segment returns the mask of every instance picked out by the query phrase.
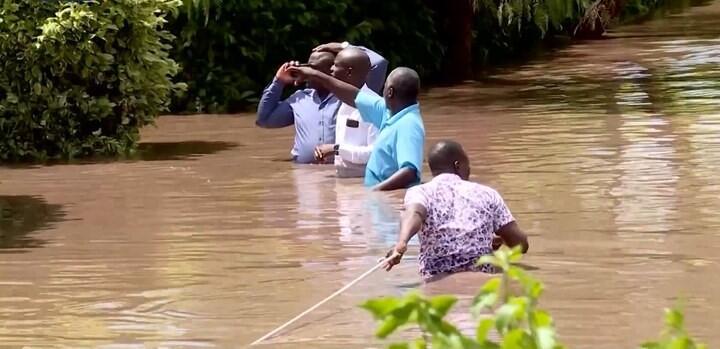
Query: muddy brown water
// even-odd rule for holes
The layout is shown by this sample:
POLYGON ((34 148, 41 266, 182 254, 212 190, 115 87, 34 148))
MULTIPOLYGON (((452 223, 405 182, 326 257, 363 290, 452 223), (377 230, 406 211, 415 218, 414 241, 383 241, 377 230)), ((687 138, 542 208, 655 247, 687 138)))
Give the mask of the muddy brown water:
MULTIPOLYGON (((134 160, 111 163, 0 168, 0 348, 241 348, 366 271, 394 240, 402 191, 388 195, 367 193, 355 180, 336 180, 328 167, 296 166, 286 162, 292 130, 257 130, 251 116, 162 117, 157 128, 144 129, 142 155, 134 160)), ((450 137, 463 142, 473 159, 473 179, 497 187, 531 239, 531 250, 524 262, 537 268, 531 272, 547 284, 542 304, 554 315, 562 340, 574 348, 631 348, 659 333, 663 308, 683 297, 690 330, 713 347, 720 347, 720 214, 720 2, 666 18, 618 29, 608 39, 576 44, 521 66, 500 70, 490 81, 432 90, 421 98, 429 142, 450 137)), ((357 305, 368 297, 399 294, 418 287, 416 260, 409 259, 391 273, 378 272, 261 347, 272 348, 368 348, 382 345, 372 338, 374 323, 357 305)), ((450 279, 425 291, 472 294, 482 279, 450 279)))

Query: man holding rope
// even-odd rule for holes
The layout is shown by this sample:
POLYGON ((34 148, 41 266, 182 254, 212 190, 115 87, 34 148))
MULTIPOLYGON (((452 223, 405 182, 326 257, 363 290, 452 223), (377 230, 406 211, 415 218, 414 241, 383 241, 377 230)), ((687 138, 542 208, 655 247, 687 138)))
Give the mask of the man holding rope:
POLYGON ((405 196, 405 211, 402 219, 397 245, 387 254, 389 258, 384 266, 388 271, 399 262, 406 251, 408 242, 418 232, 420 243, 419 264, 420 274, 425 282, 435 281, 454 273, 468 271, 494 272, 493 267, 489 265, 476 266, 476 262, 479 257, 490 254, 503 243, 511 247, 521 245, 524 254, 528 249, 527 237, 519 228, 500 194, 492 188, 468 181, 470 170, 469 160, 461 145, 453 141, 443 141, 434 145, 430 150, 428 157, 429 166, 434 177, 431 181, 409 189, 405 196))

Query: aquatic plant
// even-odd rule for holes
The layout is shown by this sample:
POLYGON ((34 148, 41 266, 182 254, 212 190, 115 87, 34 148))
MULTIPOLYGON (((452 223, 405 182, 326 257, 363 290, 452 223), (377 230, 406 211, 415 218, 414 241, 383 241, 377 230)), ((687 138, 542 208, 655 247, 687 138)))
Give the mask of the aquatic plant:
MULTIPOLYGON (((537 305, 543 290, 543 284, 515 264, 523 257, 519 248, 511 249, 504 246, 491 255, 480 257, 478 264, 491 264, 503 271, 502 275, 491 279, 482 286, 472 302, 471 310, 477 321, 475 337, 465 336, 456 326, 443 319, 457 301, 455 296, 443 295, 427 298, 416 292, 411 292, 402 297, 382 297, 368 300, 360 306, 368 311, 379 323, 375 336, 384 339, 399 329, 410 326, 417 326, 422 332, 422 337, 409 341, 390 344, 388 349, 423 349, 428 348, 443 349, 561 349, 566 347, 559 342, 551 315, 537 305), (518 284, 520 292, 513 294, 512 284, 518 284)), ((697 343, 685 332, 682 313, 678 308, 666 310, 666 328, 660 340, 643 344, 642 349, 705 349, 704 345, 697 343)))
POLYGON ((0 151, 0 160, 67 158, 97 154, 112 155, 130 151, 135 147, 141 127, 152 123, 156 116, 167 109, 172 93, 183 88, 183 84, 175 84, 170 80, 180 68, 169 56, 172 35, 164 29, 166 15, 182 4, 177 0, 121 0, 66 2, 36 0, 0 1, 0 151))

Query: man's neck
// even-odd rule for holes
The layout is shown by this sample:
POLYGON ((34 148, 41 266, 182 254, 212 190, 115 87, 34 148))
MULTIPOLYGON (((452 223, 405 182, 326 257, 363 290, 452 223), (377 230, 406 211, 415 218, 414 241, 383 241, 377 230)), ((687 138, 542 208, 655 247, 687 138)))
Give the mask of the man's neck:
POLYGON ((410 106, 417 104, 417 101, 413 101, 411 102, 407 102, 399 103, 398 106, 395 107, 391 109, 391 112, 393 116, 398 113, 410 106))
POLYGON ((363 89, 361 88, 365 85, 365 81, 364 80, 362 81, 348 82, 352 85, 359 89, 363 89))
POLYGON ((447 169, 449 170, 438 170, 437 172, 433 172, 432 175, 434 177, 447 174, 452 175, 457 175, 454 170, 447 169))

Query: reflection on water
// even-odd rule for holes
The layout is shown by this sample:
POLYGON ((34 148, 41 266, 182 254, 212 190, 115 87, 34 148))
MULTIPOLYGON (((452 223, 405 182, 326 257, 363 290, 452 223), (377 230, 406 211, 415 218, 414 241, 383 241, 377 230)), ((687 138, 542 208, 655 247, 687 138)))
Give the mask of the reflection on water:
POLYGON ((172 160, 180 160, 188 158, 197 157, 203 155, 212 154, 234 148, 239 145, 235 143, 218 141, 183 141, 179 142, 143 142, 139 144, 137 153, 135 157, 145 161, 172 160))
POLYGON ((24 251, 23 249, 40 247, 44 245, 44 241, 36 238, 29 234, 37 231, 51 228, 54 224, 62 220, 64 214, 61 205, 49 204, 42 198, 33 196, 18 195, 16 196, 0 196, 0 253, 5 252, 20 252, 24 251))
MULTIPOLYGON (((160 118, 157 128, 144 130, 141 161, 0 169, 0 194, 5 199, 42 193, 40 210, 17 202, 4 209, 0 227, 15 232, 2 246, 40 246, 30 238, 52 237, 52 243, 20 254, 0 254, 0 343, 12 347, 242 347, 296 315, 369 269, 394 244, 403 193, 369 193, 358 179, 336 179, 330 166, 302 166, 283 161, 292 145, 292 129, 259 130, 250 115, 239 117, 204 116, 160 118)), ((720 2, 679 15, 618 30, 607 40, 582 42, 520 67, 505 68, 484 82, 434 90, 421 98, 429 142, 451 137, 463 143, 473 160, 473 179, 497 188, 533 242, 525 263, 548 285, 543 304, 555 316, 562 338, 573 348, 630 348, 658 333, 663 309, 677 297, 685 298, 689 328, 713 347, 720 346, 720 260, 714 247, 720 244, 720 176, 720 2)), ((271 348, 364 348, 381 346, 372 337, 374 322, 357 305, 368 297, 401 293, 419 286, 414 244, 404 262, 391 272, 378 271, 261 347, 271 348)), ((422 291, 462 293, 463 305, 483 280, 451 278, 422 291)), ((467 329, 472 330, 470 318, 454 313, 467 329)))

